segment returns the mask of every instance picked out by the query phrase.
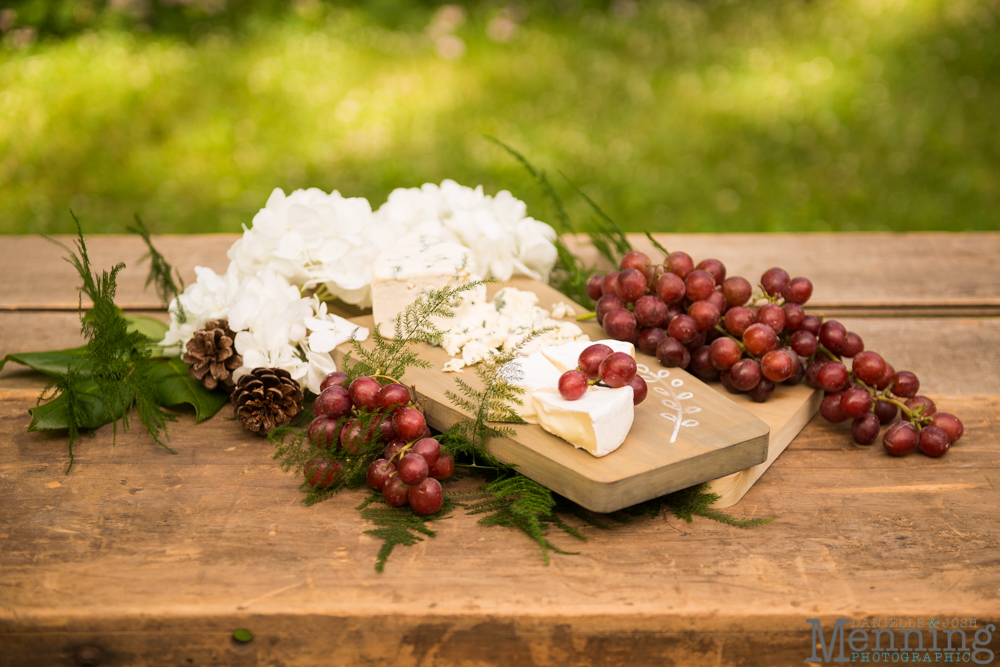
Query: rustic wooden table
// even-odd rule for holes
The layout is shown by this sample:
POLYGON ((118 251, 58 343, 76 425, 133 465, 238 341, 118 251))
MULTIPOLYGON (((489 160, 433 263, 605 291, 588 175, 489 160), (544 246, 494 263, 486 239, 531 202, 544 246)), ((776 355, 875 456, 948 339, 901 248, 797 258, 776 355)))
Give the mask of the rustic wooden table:
MULTIPOLYGON (((997 442, 1000 431, 1000 234, 842 234, 834 235, 683 235, 662 237, 664 245, 723 260, 732 273, 753 277, 774 264, 811 277, 816 285, 812 308, 839 317, 898 368, 915 369, 940 408, 962 416, 967 435, 944 459, 890 457, 878 446, 854 446, 844 428, 815 418, 731 513, 741 517, 778 516, 771 526, 743 531, 707 520, 644 519, 609 533, 583 527, 589 542, 563 545, 581 552, 543 563, 533 543, 511 529, 482 527, 461 512, 440 526, 439 536, 395 553, 382 575, 372 569, 378 544, 353 509, 361 495, 348 493, 309 509, 300 503, 298 480, 276 468, 269 445, 242 432, 224 412, 196 429, 190 416, 171 427, 173 457, 135 431, 112 447, 109 427, 78 446, 75 469, 66 477, 64 436, 24 432, 43 378, 12 365, 0 372, 0 665, 74 664, 74 650, 84 643, 100 647, 103 665, 304 664, 487 665, 802 665, 814 649, 809 618, 821 619, 827 640, 837 617, 859 624, 889 617, 915 623, 969 618, 980 628, 1000 622, 1000 459, 997 442), (256 638, 245 646, 230 642, 234 629, 249 628, 256 638)), ((58 249, 37 238, 7 237, 0 240, 0 354, 79 345, 75 277, 58 249)), ((134 238, 109 236, 90 239, 95 266, 126 260, 118 302, 129 310, 162 312, 154 294, 143 289, 142 247, 134 238)), ((160 237, 157 244, 191 281, 196 263, 223 270, 232 236, 160 237)), ((1000 631, 991 631, 988 648, 1000 657, 1000 631)))

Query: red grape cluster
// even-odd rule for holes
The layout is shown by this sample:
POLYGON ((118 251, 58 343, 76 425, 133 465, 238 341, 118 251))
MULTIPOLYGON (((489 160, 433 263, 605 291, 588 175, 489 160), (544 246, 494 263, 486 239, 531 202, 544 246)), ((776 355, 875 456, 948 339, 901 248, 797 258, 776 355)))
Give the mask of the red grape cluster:
POLYGON ((931 456, 942 456, 963 433, 962 422, 952 415, 937 412, 932 400, 917 394, 920 382, 912 372, 896 372, 879 354, 865 350, 863 340, 838 322, 807 314, 803 307, 812 296, 813 286, 809 278, 792 276, 777 266, 766 271, 759 282, 761 292, 755 297, 752 284, 742 276, 727 277, 725 264, 713 258, 696 264, 686 252, 673 252, 657 265, 645 253, 634 251, 623 256, 619 271, 590 277, 586 286, 588 296, 597 301, 595 317, 611 338, 632 342, 647 354, 655 355, 664 366, 686 369, 705 381, 718 379, 730 393, 746 393, 756 402, 766 402, 779 384, 795 385, 803 381, 827 392, 820 412, 834 423, 853 419, 851 433, 858 444, 871 444, 877 438, 881 425, 892 422, 901 411, 906 421, 888 427, 882 442, 889 453, 902 456, 916 448, 931 456), (853 358, 850 371, 842 360, 853 358))
MULTIPOLYGON (((314 403, 314 419, 307 430, 307 438, 316 446, 359 455, 367 442, 386 443, 384 458, 377 459, 368 467, 367 480, 372 489, 382 491, 387 503, 395 508, 409 504, 418 514, 427 515, 440 511, 443 501, 443 491, 439 481, 450 477, 454 469, 454 461, 451 455, 434 439, 422 413, 413 405, 410 389, 396 381, 383 386, 375 377, 357 377, 345 390, 346 374, 338 371, 328 375, 321 385, 321 393, 314 403)), ((327 488, 340 481, 343 468, 340 462, 321 457, 308 461, 302 470, 309 484, 318 489, 327 488)))
POLYGON ((631 356, 623 352, 614 352, 609 346, 598 343, 588 347, 579 355, 577 368, 563 373, 558 384, 559 393, 565 400, 577 400, 583 397, 590 386, 597 384, 613 388, 631 386, 633 390, 633 404, 638 405, 645 399, 648 389, 645 381, 637 373, 637 364, 631 356))

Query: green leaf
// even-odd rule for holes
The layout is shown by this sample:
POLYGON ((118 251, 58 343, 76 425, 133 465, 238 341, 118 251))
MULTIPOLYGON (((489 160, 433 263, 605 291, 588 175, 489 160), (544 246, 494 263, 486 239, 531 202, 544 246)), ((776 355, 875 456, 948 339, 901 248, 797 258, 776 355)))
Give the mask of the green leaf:
POLYGON ((60 375, 66 373, 70 367, 80 364, 80 377, 88 377, 92 366, 91 362, 84 360, 81 364, 81 358, 85 355, 87 348, 85 346, 76 348, 56 351, 9 354, 0 361, 0 371, 10 361, 27 366, 36 371, 51 376, 60 375))
POLYGON ((200 423, 216 414, 229 400, 228 396, 222 392, 208 390, 198 381, 188 375, 186 364, 179 357, 164 361, 151 361, 150 377, 155 385, 157 403, 162 406, 172 406, 187 404, 194 408, 196 416, 196 423, 200 423))
POLYGON ((127 331, 131 332, 136 331, 146 336, 152 343, 156 343, 162 340, 169 328, 168 325, 157 319, 152 317, 139 315, 125 315, 124 318, 127 324, 127 331))
MULTIPOLYGON (((105 404, 94 381, 88 378, 82 378, 74 385, 83 417, 77 424, 78 428, 87 429, 95 429, 119 418, 123 411, 121 406, 109 413, 105 411, 105 404)), ((68 429, 70 425, 70 410, 69 397, 65 394, 61 394, 53 400, 29 409, 32 419, 27 430, 31 432, 43 430, 53 430, 68 429)))

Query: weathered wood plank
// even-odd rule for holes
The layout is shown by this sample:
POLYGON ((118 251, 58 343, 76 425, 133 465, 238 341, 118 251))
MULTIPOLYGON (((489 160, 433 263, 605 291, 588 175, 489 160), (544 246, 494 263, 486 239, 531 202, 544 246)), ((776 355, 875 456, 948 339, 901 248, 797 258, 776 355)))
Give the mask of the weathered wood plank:
POLYGON ((249 627, 259 637, 248 651, 259 661, 306 664, 322 655, 336 655, 338 664, 368 664, 396 656, 398 664, 634 664, 661 658, 680 664, 799 664, 810 652, 808 617, 831 623, 835 617, 975 617, 982 623, 1000 618, 1000 571, 996 566, 1000 457, 994 447, 998 398, 941 399, 941 407, 966 416, 967 436, 943 459, 889 457, 877 448, 852 445, 842 429, 813 421, 732 513, 744 517, 778 515, 769 527, 743 531, 699 518, 689 525, 670 517, 644 518, 609 533, 577 523, 589 542, 557 538, 559 545, 582 553, 556 557, 545 567, 533 543, 508 529, 483 527, 462 512, 440 524, 438 536, 395 554, 382 576, 371 568, 379 545, 353 509, 362 494, 349 492, 312 508, 301 506, 296 477, 281 473, 270 457, 271 449, 221 414, 195 429, 187 416, 173 428, 177 456, 168 455, 137 433, 125 436, 112 448, 108 427, 78 447, 77 467, 64 476, 64 441, 56 435, 23 433, 28 399, 3 393, 0 400, 0 629, 6 660, 66 656, 78 643, 97 642, 120 665, 250 661, 231 648, 228 637, 236 627, 249 627))
MULTIPOLYGON (((726 263, 731 275, 742 275, 755 282, 768 267, 782 265, 794 275, 810 276, 816 288, 811 304, 815 308, 850 308, 857 312, 879 307, 925 310, 931 314, 965 309, 965 314, 995 313, 1000 300, 1000 233, 936 233, 902 234, 883 233, 833 234, 692 234, 656 236, 667 248, 685 250, 698 259, 714 256, 726 263)), ((8 288, 0 295, 0 309, 75 309, 78 280, 70 266, 57 260, 64 252, 41 238, 29 236, 0 236, 5 261, 0 266, 0 283, 8 288)), ((161 307, 153 291, 143 289, 147 267, 139 262, 145 249, 136 237, 111 235, 89 237, 88 244, 95 267, 109 268, 114 262, 125 261, 128 267, 121 275, 118 304, 129 309, 151 309, 161 307)), ((239 235, 160 236, 154 240, 161 252, 180 269, 186 283, 195 279, 193 267, 200 264, 221 272, 228 266, 226 251, 239 235)), ((572 237, 569 243, 588 262, 596 261, 596 251, 572 237)), ((629 235, 636 248, 652 251, 651 244, 642 235, 629 235)), ((70 243, 69 236, 56 238, 70 243)))

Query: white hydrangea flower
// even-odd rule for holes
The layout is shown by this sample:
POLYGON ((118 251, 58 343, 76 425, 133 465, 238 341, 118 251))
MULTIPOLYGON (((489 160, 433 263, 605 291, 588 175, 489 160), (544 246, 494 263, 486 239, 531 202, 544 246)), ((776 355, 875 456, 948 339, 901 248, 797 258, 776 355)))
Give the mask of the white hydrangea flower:
POLYGON ((307 287, 325 286, 330 294, 346 302, 364 307, 371 306, 370 288, 372 263, 379 253, 389 247, 398 236, 390 226, 375 219, 367 200, 363 198, 343 198, 337 190, 327 194, 318 189, 297 190, 286 196, 281 188, 275 188, 265 206, 254 217, 251 228, 244 227, 244 236, 230 248, 228 256, 237 265, 242 276, 252 276, 267 268, 284 276, 291 284, 307 287))
POLYGON ((526 216, 526 205, 505 190, 492 197, 484 193, 481 186, 473 189, 445 179, 440 185, 426 184, 419 188, 397 189, 390 193, 388 200, 375 214, 376 219, 393 229, 430 234, 469 247, 475 255, 477 265, 488 270, 488 276, 505 281, 516 274, 546 281, 556 260, 555 231, 547 224, 526 216))
POLYGON ((237 268, 231 264, 226 274, 220 276, 211 269, 204 267, 195 267, 197 278, 196 282, 187 286, 182 294, 172 300, 168 308, 170 319, 170 325, 164 339, 160 344, 164 347, 164 353, 169 356, 179 356, 187 342, 195 332, 203 328, 208 321, 228 317, 229 308, 240 286, 237 268), (182 310, 184 315, 184 322, 179 321, 182 310))

